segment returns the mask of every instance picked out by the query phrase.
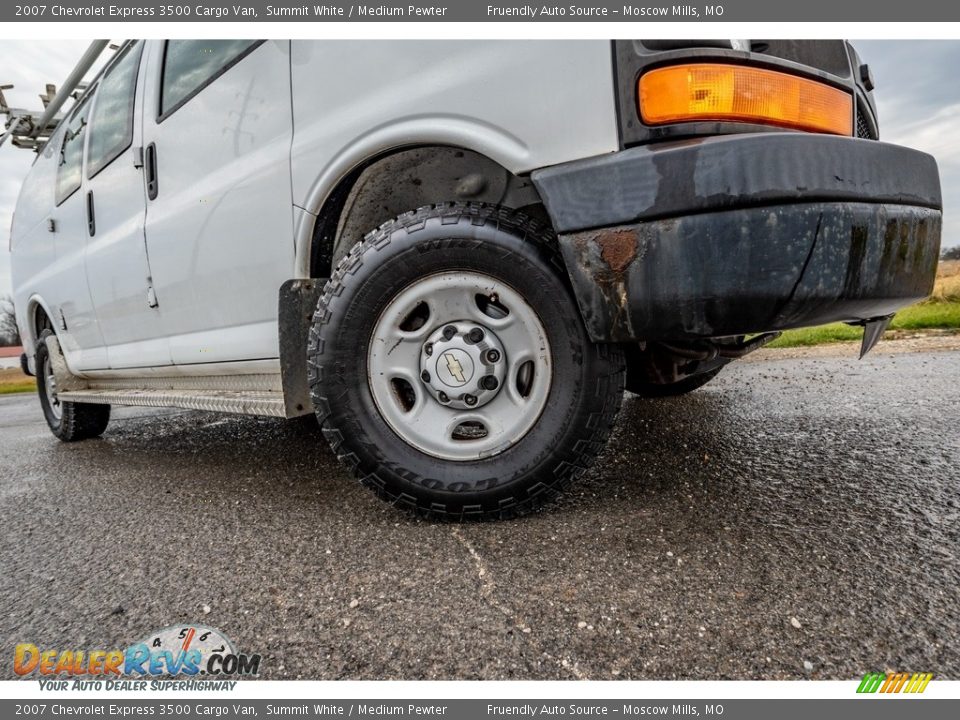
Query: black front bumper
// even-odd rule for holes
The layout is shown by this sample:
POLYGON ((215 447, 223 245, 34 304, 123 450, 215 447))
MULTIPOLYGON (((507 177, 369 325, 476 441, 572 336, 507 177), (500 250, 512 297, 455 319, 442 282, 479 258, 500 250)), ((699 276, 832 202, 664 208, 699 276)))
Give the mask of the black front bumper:
POLYGON ((560 237, 563 254, 589 334, 596 341, 623 341, 658 338, 721 337, 842 321, 866 320, 887 315, 926 296, 932 289, 939 251, 942 203, 936 162, 929 155, 897 146, 867 140, 795 133, 728 136, 643 147, 537 171, 532 176, 560 237))

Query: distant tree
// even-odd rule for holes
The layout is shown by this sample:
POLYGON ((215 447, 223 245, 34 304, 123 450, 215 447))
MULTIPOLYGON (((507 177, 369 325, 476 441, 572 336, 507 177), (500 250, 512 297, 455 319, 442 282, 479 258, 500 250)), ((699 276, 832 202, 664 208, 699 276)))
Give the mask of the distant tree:
POLYGON ((0 346, 19 346, 21 342, 15 316, 14 305, 12 298, 8 296, 0 296, 0 346))
POLYGON ((960 260, 960 246, 956 246, 952 247, 943 249, 941 256, 941 260, 960 260))

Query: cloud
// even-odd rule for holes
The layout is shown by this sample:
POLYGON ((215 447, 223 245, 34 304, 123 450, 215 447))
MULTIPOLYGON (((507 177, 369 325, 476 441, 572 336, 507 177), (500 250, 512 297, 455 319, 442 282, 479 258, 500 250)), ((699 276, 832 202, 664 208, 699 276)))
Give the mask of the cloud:
POLYGON ((855 41, 854 45, 864 61, 870 65, 876 84, 875 96, 877 102, 882 140, 915 148, 929 153, 936 158, 940 169, 944 206, 943 246, 960 245, 960 118, 960 84, 956 80, 956 70, 960 65, 960 41, 921 40, 917 41, 880 41, 855 41))

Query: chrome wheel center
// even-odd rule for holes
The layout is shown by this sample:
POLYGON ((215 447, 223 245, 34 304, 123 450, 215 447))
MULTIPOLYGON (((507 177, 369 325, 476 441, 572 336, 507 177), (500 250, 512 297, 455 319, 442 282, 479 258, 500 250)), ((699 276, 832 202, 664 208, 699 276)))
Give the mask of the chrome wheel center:
POLYGON ((483 406, 495 398, 502 386, 507 364, 504 349, 496 335, 489 329, 475 322, 459 321, 446 324, 434 331, 423 345, 420 358, 421 379, 431 396, 439 403, 454 409, 475 409, 483 406))

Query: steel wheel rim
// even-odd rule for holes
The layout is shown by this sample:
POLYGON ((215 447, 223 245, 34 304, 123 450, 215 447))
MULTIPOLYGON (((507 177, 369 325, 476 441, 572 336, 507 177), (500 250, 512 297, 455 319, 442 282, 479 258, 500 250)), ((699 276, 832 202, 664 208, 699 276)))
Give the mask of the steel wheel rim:
POLYGON ((537 313, 513 287, 488 275, 476 272, 452 271, 427 276, 412 283, 390 300, 375 324, 368 348, 367 367, 368 385, 379 414, 396 435, 420 452, 445 460, 468 461, 496 456, 515 445, 533 428, 546 406, 552 380, 552 359, 545 329, 537 313), (481 329, 484 338, 473 343, 477 328, 481 329), (452 326, 457 334, 445 338, 452 326))
POLYGON ((44 385, 45 393, 48 405, 53 416, 59 421, 62 417, 62 407, 58 396, 56 380, 49 356, 44 357, 43 371, 45 380, 44 385))

